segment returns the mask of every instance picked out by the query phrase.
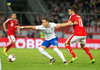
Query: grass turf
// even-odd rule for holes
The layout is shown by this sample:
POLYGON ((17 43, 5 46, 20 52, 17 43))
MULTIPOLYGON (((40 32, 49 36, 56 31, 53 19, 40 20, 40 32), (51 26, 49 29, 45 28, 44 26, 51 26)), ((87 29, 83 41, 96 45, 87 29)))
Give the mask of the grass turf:
MULTIPOLYGON (((14 62, 8 62, 7 57, 2 54, 2 52, 3 48, 0 48, 0 54, 2 66, 2 70, 100 70, 100 50, 90 50, 92 54, 96 61, 97 62, 93 64, 89 64, 90 62, 89 58, 82 49, 74 49, 74 51, 76 54, 78 58, 78 60, 71 64, 65 65, 64 65, 62 61, 56 53, 56 52, 53 51, 53 49, 46 49, 46 51, 56 59, 56 62, 54 64, 50 65, 49 63, 49 59, 46 57, 45 57, 41 54, 40 53, 38 50, 39 49, 21 49, 11 48, 8 52, 8 54, 14 54, 16 57, 16 61, 14 62)), ((60 49, 64 55, 68 63, 70 61, 72 57, 66 49, 60 49)))

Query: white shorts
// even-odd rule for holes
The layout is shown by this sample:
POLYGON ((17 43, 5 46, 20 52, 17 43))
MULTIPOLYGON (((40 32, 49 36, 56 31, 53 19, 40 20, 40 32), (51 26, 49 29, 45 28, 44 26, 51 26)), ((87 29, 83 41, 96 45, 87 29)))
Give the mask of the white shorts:
POLYGON ((13 42, 15 42, 15 36, 13 35, 9 35, 8 38, 10 43, 13 42))
POLYGON ((79 40, 80 42, 80 44, 85 44, 86 42, 86 36, 79 36, 74 35, 70 36, 67 40, 66 43, 70 44, 77 43, 79 40))

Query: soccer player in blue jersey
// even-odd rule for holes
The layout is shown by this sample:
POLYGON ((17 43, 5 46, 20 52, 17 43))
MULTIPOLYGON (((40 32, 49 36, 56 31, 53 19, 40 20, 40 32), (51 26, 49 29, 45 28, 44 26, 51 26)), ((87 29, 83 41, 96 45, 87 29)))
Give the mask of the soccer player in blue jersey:
POLYGON ((42 30, 44 32, 45 36, 45 41, 43 42, 39 48, 40 53, 49 58, 50 60, 50 64, 51 64, 55 61, 54 57, 53 57, 44 50, 45 49, 49 47, 51 45, 53 45, 53 49, 59 56, 63 61, 66 66, 68 64, 65 59, 62 53, 58 48, 58 38, 55 33, 55 31, 54 33, 55 28, 59 28, 60 27, 59 24, 56 24, 52 22, 49 22, 49 18, 47 17, 46 17, 42 19, 42 25, 34 26, 16 26, 19 28, 30 28, 38 30, 42 30))

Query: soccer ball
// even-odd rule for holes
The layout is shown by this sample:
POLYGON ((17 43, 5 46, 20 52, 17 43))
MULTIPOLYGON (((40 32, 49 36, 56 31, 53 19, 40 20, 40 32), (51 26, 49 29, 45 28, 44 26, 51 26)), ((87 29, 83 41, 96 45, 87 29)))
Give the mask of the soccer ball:
POLYGON ((10 62, 14 62, 16 59, 14 55, 12 54, 11 53, 8 57, 8 61, 10 62))

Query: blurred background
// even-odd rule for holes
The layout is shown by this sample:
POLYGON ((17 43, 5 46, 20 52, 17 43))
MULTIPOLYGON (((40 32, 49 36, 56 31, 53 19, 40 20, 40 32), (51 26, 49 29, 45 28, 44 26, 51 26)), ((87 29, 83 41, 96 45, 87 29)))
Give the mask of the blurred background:
MULTIPOLYGON (((0 37, 2 38, 7 37, 7 35, 5 31, 4 33, 3 27, 3 23, 6 19, 10 17, 11 13, 13 12, 17 14, 17 19, 19 20, 19 24, 22 25, 40 25, 41 23, 41 18, 46 17, 44 16, 48 16, 50 17, 50 21, 53 22, 57 23, 62 22, 66 22, 68 19, 69 18, 68 11, 69 6, 75 5, 73 6, 78 6, 79 8, 78 14, 83 18, 83 22, 86 30, 87 32, 87 38, 92 39, 100 39, 100 0, 0 0, 0 37)), ((18 36, 16 31, 16 37, 21 38, 19 37, 24 38, 44 38, 44 36, 42 32, 41 31, 37 31, 32 29, 23 29, 22 31, 21 29, 21 34, 19 35, 18 36)), ((71 27, 63 27, 65 28, 60 28, 55 30, 55 31, 59 38, 68 38, 73 32, 73 28, 71 27)))

